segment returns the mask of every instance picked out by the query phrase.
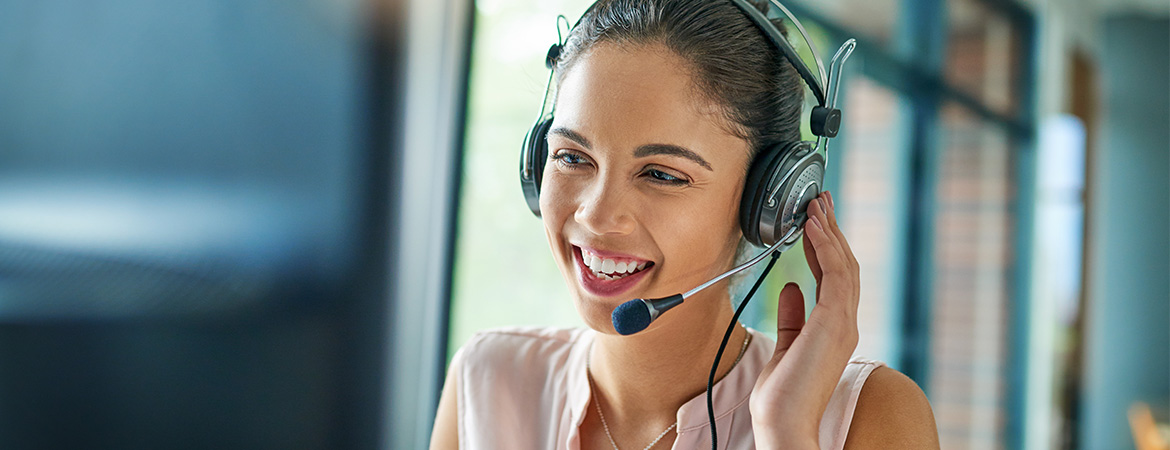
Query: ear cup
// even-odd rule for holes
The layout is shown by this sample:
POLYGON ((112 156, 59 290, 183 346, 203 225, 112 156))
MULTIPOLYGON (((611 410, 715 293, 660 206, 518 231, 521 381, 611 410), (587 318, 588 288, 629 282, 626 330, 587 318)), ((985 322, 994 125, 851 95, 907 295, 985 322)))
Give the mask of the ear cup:
MULTIPOLYGON (((794 227, 801 227, 806 219, 805 210, 808 203, 820 193, 823 182, 824 170, 824 158, 815 152, 812 143, 801 141, 782 146, 776 145, 762 151, 749 170, 740 207, 740 222, 745 238, 755 246, 768 247, 782 238, 794 227), (770 193, 778 187, 778 191, 774 197, 770 193)), ((800 235, 799 231, 786 242, 787 247, 794 243, 800 235)))
POLYGON ((525 200, 529 208, 537 218, 541 216, 539 205, 540 193, 543 171, 547 158, 547 134, 553 121, 553 116, 549 117, 536 123, 526 136, 521 150, 520 161, 520 180, 525 200))
POLYGON ((789 146, 779 144, 762 149, 755 157, 750 167, 746 178, 739 212, 741 229, 746 240, 757 246, 762 246, 758 226, 761 209, 759 203, 767 194, 766 182, 778 170, 777 166, 781 163, 785 152, 789 146))

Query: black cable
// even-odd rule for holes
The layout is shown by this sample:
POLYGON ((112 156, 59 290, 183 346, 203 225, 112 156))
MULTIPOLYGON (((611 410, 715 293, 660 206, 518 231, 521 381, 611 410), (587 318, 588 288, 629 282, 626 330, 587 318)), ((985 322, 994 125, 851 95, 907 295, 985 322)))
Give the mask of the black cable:
POLYGON ((731 334, 738 319, 744 310, 747 303, 758 289, 780 255, 778 251, 772 254, 769 262, 762 273, 753 286, 749 291, 735 312, 724 335, 712 367, 708 380, 706 394, 707 409, 710 427, 711 428, 712 450, 717 450, 717 431, 715 421, 712 397, 713 384, 718 366, 731 334))

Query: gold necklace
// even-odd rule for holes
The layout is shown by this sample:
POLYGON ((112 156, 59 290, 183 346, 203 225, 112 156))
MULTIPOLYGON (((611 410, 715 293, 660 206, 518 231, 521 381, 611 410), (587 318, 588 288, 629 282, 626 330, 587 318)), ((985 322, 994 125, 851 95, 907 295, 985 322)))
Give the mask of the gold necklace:
MULTIPOLYGON (((588 357, 586 363, 587 371, 587 378, 590 385, 593 403, 594 403, 599 417, 603 425, 603 428, 614 450, 619 450, 609 428, 606 420, 599 403, 593 384, 588 357)), ((739 363, 745 353, 752 334, 745 329, 745 338, 738 355, 728 372, 724 374, 724 377, 739 363)), ((668 433, 677 426, 677 419, 642 450, 649 450, 653 447, 668 433)))

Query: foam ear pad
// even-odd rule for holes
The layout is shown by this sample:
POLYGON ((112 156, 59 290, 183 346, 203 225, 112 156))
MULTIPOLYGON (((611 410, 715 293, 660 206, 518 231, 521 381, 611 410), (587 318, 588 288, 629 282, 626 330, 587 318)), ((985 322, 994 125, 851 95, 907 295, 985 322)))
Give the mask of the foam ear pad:
MULTIPOLYGON (((756 157, 746 179, 740 209, 740 223, 745 239, 757 246, 767 247, 784 237, 792 228, 802 226, 806 217, 805 212, 808 202, 820 192, 824 173, 824 161, 822 156, 815 153, 812 143, 803 141, 769 147, 756 157), (769 201, 770 191, 778 185, 779 189, 773 201, 769 201)), ((788 240, 790 244, 800 237, 798 233, 788 240)))
POLYGON ((541 216, 539 202, 543 171, 548 157, 547 141, 546 137, 554 118, 550 116, 536 123, 527 135, 520 156, 520 180, 525 200, 529 208, 537 218, 541 216), (531 177, 525 178, 524 174, 527 169, 531 177))

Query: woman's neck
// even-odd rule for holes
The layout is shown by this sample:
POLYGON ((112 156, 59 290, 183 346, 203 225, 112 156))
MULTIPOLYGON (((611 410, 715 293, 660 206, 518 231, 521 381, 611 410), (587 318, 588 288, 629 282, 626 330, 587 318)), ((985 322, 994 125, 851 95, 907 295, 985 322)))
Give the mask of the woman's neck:
MULTIPOLYGON (((661 422, 663 428, 674 422, 678 408, 705 390, 710 368, 732 314, 728 296, 694 297, 658 320, 649 328, 635 335, 597 334, 590 356, 590 370, 598 396, 605 407, 605 414, 610 423, 639 423, 656 429, 661 422)), ((722 378, 734 365, 746 337, 746 328, 737 325, 729 340, 715 378, 722 378)))

